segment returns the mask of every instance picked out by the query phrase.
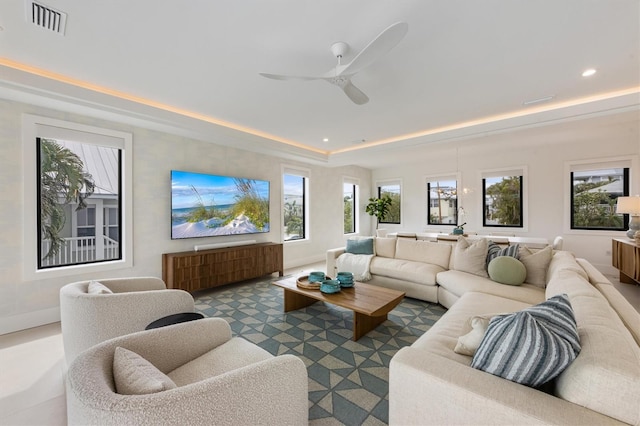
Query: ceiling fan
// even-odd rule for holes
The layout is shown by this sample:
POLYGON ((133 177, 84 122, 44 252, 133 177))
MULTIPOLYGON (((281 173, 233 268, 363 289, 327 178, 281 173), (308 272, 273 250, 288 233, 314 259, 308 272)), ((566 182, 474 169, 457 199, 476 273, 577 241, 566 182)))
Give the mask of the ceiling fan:
POLYGON ((320 76, 299 76, 259 73, 262 77, 278 80, 324 80, 341 88, 350 100, 359 105, 367 103, 369 99, 366 95, 351 82, 351 78, 357 73, 368 66, 391 50, 401 41, 408 31, 408 24, 404 22, 399 22, 390 26, 384 30, 365 47, 362 51, 358 53, 350 63, 342 65, 341 60, 349 49, 349 45, 344 42, 336 42, 331 47, 331 51, 337 59, 337 64, 335 68, 320 76))

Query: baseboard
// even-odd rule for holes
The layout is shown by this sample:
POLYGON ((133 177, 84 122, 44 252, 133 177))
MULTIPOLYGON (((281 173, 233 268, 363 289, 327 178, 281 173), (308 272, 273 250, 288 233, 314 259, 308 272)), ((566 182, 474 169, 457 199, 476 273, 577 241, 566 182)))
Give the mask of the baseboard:
POLYGON ((11 333, 24 330, 31 328, 53 323, 60 321, 60 307, 56 307, 37 311, 5 317, 3 317, 0 323, 0 335, 11 333))

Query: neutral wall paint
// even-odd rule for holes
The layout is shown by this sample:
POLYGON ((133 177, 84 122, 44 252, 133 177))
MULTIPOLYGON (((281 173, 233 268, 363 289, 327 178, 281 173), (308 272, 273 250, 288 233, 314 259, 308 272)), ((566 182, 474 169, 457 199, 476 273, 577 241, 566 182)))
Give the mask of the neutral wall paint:
POLYGON ((364 211, 364 204, 370 193, 371 171, 357 167, 343 167, 333 168, 304 164, 215 144, 216 135, 211 135, 211 141, 200 141, 124 124, 111 122, 0 99, 0 334, 6 333, 59 320, 59 290, 66 283, 88 279, 127 276, 161 276, 161 253, 190 250, 194 245, 251 239, 282 242, 281 173, 282 164, 300 166, 310 170, 310 216, 309 241, 285 243, 284 258, 286 268, 324 260, 326 250, 344 244, 342 216, 343 207, 342 192, 343 176, 359 179, 361 193, 358 219, 365 230, 371 229, 371 221, 364 211), (134 267, 101 273, 100 277, 84 274, 45 280, 27 281, 22 278, 23 260, 22 228, 24 223, 22 164, 30 159, 22 159, 21 117, 23 113, 32 114, 133 133, 133 213, 134 267), (170 172, 173 169, 266 179, 271 182, 271 232, 241 237, 219 237, 171 241, 170 236, 170 172))
POLYGON ((587 160, 599 160, 612 157, 629 156, 635 158, 635 170, 631 171, 631 194, 640 193, 640 172, 637 159, 640 152, 639 117, 637 113, 623 119, 607 116, 596 117, 586 120, 575 120, 543 128, 521 130, 503 134, 490 135, 443 145, 435 144, 426 152, 415 153, 420 163, 377 169, 372 172, 372 184, 389 179, 399 178, 403 181, 402 198, 402 225, 384 225, 390 231, 423 232, 427 229, 440 229, 444 232, 451 232, 452 226, 427 226, 426 213, 426 185, 425 176, 461 172, 462 186, 472 191, 462 197, 461 203, 466 211, 466 230, 485 234, 492 232, 491 228, 482 228, 482 200, 481 171, 526 166, 529 180, 524 184, 528 186, 528 225, 526 230, 513 229, 493 231, 512 231, 519 236, 545 237, 551 241, 559 234, 564 237, 564 249, 572 251, 579 257, 584 257, 605 273, 614 274, 618 273, 611 265, 611 237, 624 237, 624 232, 580 231, 570 231, 567 223, 565 203, 568 193, 569 181, 565 174, 565 164, 572 161, 587 160))

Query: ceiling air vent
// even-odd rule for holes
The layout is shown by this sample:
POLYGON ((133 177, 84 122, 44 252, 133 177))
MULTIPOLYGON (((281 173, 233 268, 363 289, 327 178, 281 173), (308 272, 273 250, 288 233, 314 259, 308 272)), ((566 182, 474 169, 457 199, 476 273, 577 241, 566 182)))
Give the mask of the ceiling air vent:
POLYGON ((59 34, 64 35, 66 23, 67 14, 40 3, 31 0, 27 0, 25 4, 26 13, 26 17, 29 22, 40 28, 52 31, 59 34))

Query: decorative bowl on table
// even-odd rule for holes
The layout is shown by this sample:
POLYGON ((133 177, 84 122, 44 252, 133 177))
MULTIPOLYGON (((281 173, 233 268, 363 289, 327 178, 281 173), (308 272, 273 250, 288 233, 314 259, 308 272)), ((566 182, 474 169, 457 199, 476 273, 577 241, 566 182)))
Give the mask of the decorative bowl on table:
POLYGON ((353 273, 349 272, 338 272, 336 278, 340 283, 341 288, 353 287, 354 283, 353 273))
POLYGON ((321 283, 320 288, 321 293, 331 294, 339 292, 341 290, 340 281, 336 280, 325 280, 321 283))
POLYGON ((321 282, 325 280, 326 278, 325 273, 321 271, 313 271, 309 273, 308 280, 310 283, 321 282))
POLYGON ((297 286, 301 288, 315 290, 319 290, 322 283, 322 281, 331 279, 331 277, 327 276, 321 281, 317 281, 311 282, 309 279, 309 275, 304 275, 297 278, 296 281, 297 286))

